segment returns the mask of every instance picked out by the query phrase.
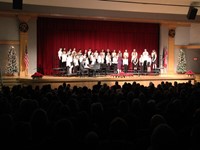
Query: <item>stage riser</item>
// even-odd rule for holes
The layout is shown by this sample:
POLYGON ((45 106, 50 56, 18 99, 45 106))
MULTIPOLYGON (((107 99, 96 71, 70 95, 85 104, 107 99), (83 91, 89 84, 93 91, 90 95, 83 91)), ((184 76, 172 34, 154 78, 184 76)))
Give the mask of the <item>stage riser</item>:
MULTIPOLYGON (((104 81, 98 80, 101 81, 101 84, 106 84, 111 87, 112 86, 114 85, 117 80, 119 84, 120 85, 122 86, 124 83, 128 83, 132 84, 134 82, 138 83, 145 86, 148 86, 150 82, 153 82, 155 86, 156 86, 162 82, 162 81, 167 82, 171 82, 173 85, 175 81, 179 83, 185 83, 189 81, 190 80, 160 80, 148 81, 146 80, 142 81, 138 81, 122 80, 118 80, 117 79, 113 81, 106 80, 108 81, 104 81)), ((42 87, 44 85, 50 84, 52 88, 57 88, 65 82, 65 81, 51 82, 44 82, 40 81, 42 82, 35 82, 37 83, 31 82, 22 82, 22 84, 23 86, 32 85, 33 87, 38 86, 42 87)), ((96 84, 97 84, 98 81, 66 81, 66 83, 66 84, 70 84, 72 88, 73 87, 75 86, 79 87, 88 86, 86 87, 91 88, 96 84)), ((195 80, 191 80, 193 85, 195 82, 195 80)))
POLYGON ((30 77, 3 77, 3 82, 5 86, 7 86, 11 87, 14 85, 19 85, 25 86, 32 85, 33 87, 38 86, 42 87, 44 85, 50 84, 52 88, 57 88, 65 82, 71 85, 71 87, 75 86, 80 87, 86 86, 89 88, 91 88, 100 81, 101 81, 101 85, 102 84, 106 83, 109 87, 110 86, 114 85, 117 80, 120 85, 122 85, 126 82, 127 83, 131 83, 135 82, 145 86, 148 86, 150 82, 153 82, 155 86, 156 86, 162 82, 162 81, 166 82, 170 82, 173 84, 175 81, 179 83, 183 83, 188 82, 190 79, 193 85, 195 82, 199 82, 195 79, 200 77, 200 76, 196 77, 196 75, 194 76, 180 75, 177 74, 173 75, 156 75, 152 76, 148 75, 144 75, 138 76, 138 75, 122 77, 115 77, 107 75, 108 76, 102 76, 90 77, 86 76, 82 77, 61 77, 49 76, 45 76, 41 79, 33 79, 30 77))
POLYGON ((1 80, 0 89, 1 91, 2 86, 7 86, 11 89, 13 86, 17 85, 21 85, 21 84, 18 80, 18 78, 17 78, 13 76, 14 77, 3 77, 1 80))

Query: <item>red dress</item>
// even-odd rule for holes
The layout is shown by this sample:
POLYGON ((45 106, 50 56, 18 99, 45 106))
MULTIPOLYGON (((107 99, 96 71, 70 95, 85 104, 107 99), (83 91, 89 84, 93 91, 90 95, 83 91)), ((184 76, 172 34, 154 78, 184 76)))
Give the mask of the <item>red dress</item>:
POLYGON ((118 59, 117 69, 120 69, 121 71, 122 65, 122 57, 119 56, 118 59))

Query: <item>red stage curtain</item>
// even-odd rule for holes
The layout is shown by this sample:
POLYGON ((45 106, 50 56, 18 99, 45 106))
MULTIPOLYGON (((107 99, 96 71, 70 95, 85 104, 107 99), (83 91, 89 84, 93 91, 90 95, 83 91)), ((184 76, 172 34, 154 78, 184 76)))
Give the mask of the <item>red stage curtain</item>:
POLYGON ((46 75, 52 75, 52 68, 56 67, 58 60, 58 51, 60 47, 66 48, 67 51, 70 48, 82 49, 82 53, 86 49, 92 48, 93 52, 96 48, 99 51, 108 49, 112 52, 114 49, 118 52, 119 49, 123 52, 127 48, 130 56, 133 49, 137 50, 139 57, 144 50, 144 49, 148 49, 149 55, 154 48, 158 54, 159 44, 159 32, 160 28, 159 24, 147 23, 124 22, 104 21, 81 20, 49 18, 38 18, 37 27, 37 65, 38 69, 42 69, 42 73, 46 75))

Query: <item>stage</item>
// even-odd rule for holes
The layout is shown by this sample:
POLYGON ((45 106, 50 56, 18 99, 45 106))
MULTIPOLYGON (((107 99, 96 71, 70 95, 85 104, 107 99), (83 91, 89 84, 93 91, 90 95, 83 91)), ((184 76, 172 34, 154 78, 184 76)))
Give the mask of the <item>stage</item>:
POLYGON ((25 77, 3 77, 2 80, 3 85, 9 85, 7 86, 17 85, 19 84, 23 86, 32 85, 33 87, 38 86, 42 87, 43 85, 50 84, 53 88, 57 88, 57 87, 65 82, 71 85, 71 87, 75 86, 75 85, 79 87, 88 86, 86 87, 92 88, 93 85, 97 84, 98 81, 101 81, 102 84, 106 83, 109 87, 110 86, 114 85, 117 80, 120 85, 122 85, 126 82, 131 83, 135 82, 145 86, 148 86, 150 82, 153 82, 155 86, 156 86, 162 82, 162 81, 166 82, 171 82, 172 84, 176 81, 179 83, 183 83, 188 82, 190 79, 193 85, 196 81, 195 78, 197 77, 195 76, 190 76, 183 74, 179 74, 169 75, 165 74, 153 75, 135 75, 119 76, 115 76, 112 74, 110 75, 98 75, 91 77, 87 76, 81 76, 83 77, 77 76, 44 76, 40 79, 34 79, 33 80, 31 76, 25 77))

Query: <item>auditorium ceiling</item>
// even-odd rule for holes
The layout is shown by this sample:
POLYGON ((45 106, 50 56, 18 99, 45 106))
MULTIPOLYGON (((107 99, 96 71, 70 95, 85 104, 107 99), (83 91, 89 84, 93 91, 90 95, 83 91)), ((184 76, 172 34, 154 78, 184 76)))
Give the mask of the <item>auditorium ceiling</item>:
POLYGON ((198 9, 200 8, 200 0, 50 0, 46 1, 36 0, 23 0, 23 8, 20 10, 16 10, 12 9, 13 0, 0 0, 0 14, 7 13, 7 14, 11 13, 24 14, 24 13, 38 16, 65 17, 72 18, 97 19, 108 20, 135 21, 156 22, 173 22, 188 23, 195 22, 200 23, 200 11, 197 11, 195 19, 188 19, 187 16, 190 6, 193 6, 198 9))

